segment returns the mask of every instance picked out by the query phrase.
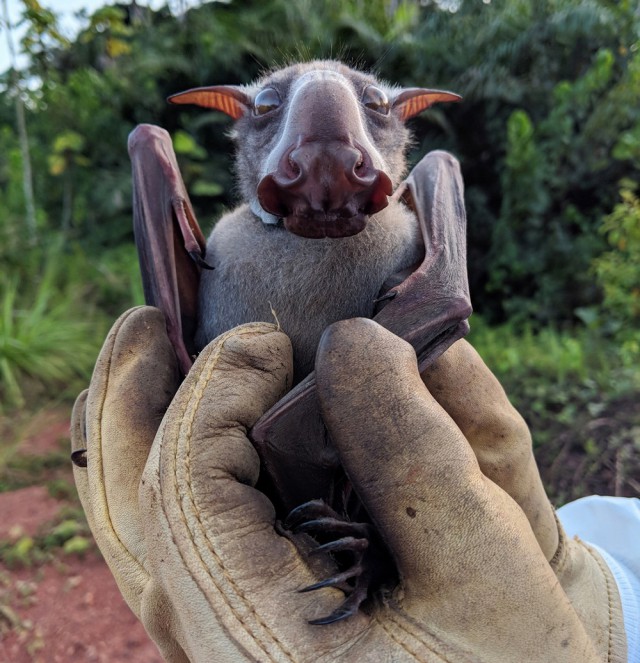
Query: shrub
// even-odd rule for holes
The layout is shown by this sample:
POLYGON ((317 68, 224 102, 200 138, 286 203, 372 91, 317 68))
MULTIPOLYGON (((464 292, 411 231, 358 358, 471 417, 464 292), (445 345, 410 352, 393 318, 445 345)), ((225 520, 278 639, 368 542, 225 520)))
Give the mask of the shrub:
POLYGON ((70 388, 77 391, 88 379, 97 353, 105 333, 104 321, 89 302, 88 291, 90 287, 87 281, 88 264, 82 255, 64 249, 60 241, 56 241, 45 249, 36 247, 25 251, 25 258, 21 264, 9 267, 0 286, 0 394, 4 409, 23 406, 27 397, 36 398, 44 393, 59 395, 61 391, 70 388))
POLYGON ((600 324, 612 332, 620 344, 622 357, 626 364, 635 363, 640 356, 640 332, 637 325, 640 320, 640 199, 636 192, 636 185, 629 181, 624 181, 620 192, 621 200, 614 208, 611 214, 605 217, 600 230, 606 237, 611 249, 596 259, 593 264, 595 273, 604 293, 604 297, 600 312, 600 324))

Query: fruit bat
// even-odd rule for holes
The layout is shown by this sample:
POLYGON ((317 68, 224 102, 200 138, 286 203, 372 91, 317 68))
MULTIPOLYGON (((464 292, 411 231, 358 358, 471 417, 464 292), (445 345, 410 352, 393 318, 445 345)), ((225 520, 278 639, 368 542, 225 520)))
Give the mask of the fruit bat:
MULTIPOLYGON (((334 61, 316 61, 275 70, 251 86, 208 86, 185 91, 168 98, 173 104, 191 104, 225 113, 235 120, 236 168, 242 204, 219 220, 206 243, 198 226, 166 131, 144 124, 132 131, 129 141, 134 183, 134 225, 146 302, 162 309, 183 373, 188 372, 195 354, 218 334, 245 322, 276 320, 291 339, 294 352, 294 388, 255 425, 250 434, 261 457, 265 484, 282 515, 297 507, 289 523, 308 532, 345 534, 336 509, 346 508, 351 518, 358 517, 359 506, 346 506, 348 487, 321 417, 312 370, 315 352, 324 329, 334 321, 358 316, 371 317, 415 346, 421 371, 467 331, 471 311, 466 270, 466 224, 462 182, 457 161, 445 152, 431 152, 404 179, 410 134, 404 122, 436 103, 460 100, 454 93, 422 88, 397 88, 334 61)), ((366 596, 371 577, 358 571, 345 591, 349 596, 334 614, 313 623, 328 623, 352 614, 366 596)), ((345 588, 345 573, 321 583, 345 588)), ((362 555, 354 550, 358 569, 362 555)))

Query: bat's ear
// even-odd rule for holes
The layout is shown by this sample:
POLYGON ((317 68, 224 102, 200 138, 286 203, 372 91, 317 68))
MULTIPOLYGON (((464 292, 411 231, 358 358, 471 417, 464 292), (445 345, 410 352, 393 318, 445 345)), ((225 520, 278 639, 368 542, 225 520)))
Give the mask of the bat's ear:
POLYGON ((234 119, 238 119, 244 115, 252 105, 251 98, 238 87, 230 86, 209 86, 190 89, 186 91, 172 95, 168 99, 169 102, 175 104, 191 104, 206 108, 218 110, 225 113, 234 119))
POLYGON ((402 121, 412 118, 436 103, 447 102, 457 102, 463 98, 459 95, 451 92, 420 88, 407 88, 400 91, 392 101, 392 108, 402 121))

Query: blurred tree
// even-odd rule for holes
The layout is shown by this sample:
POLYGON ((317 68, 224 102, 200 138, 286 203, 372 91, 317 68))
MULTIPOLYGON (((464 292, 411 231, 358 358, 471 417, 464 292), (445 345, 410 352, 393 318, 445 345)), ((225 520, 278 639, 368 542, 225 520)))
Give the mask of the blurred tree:
MULTIPOLYGON (((472 287, 476 306, 496 320, 514 316, 529 317, 542 322, 571 320, 573 309, 598 297, 589 268, 592 258, 605 248, 597 232, 600 218, 612 208, 621 176, 638 177, 638 165, 624 152, 620 136, 631 140, 640 123, 640 88, 637 77, 640 19, 635 2, 599 0, 494 0, 489 3, 462 1, 456 14, 425 10, 404 63, 415 76, 428 70, 437 82, 464 94, 464 102, 446 113, 452 127, 450 147, 461 158, 466 182, 470 224, 469 235, 472 287)), ((432 143, 433 129, 426 130, 424 142, 432 143)))
POLYGON ((16 123, 18 131, 22 160, 23 188, 25 212, 25 220, 32 242, 36 239, 37 235, 35 215, 35 206, 27 127, 26 125, 22 82, 16 64, 16 56, 13 35, 13 27, 10 22, 8 8, 6 0, 2 0, 3 22, 3 30, 5 34, 11 65, 9 76, 9 90, 14 99, 16 123))

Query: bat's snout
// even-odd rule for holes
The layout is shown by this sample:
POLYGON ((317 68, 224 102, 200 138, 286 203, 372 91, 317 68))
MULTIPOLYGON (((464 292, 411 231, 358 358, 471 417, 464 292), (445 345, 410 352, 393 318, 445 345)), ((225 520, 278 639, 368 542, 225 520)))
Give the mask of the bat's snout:
POLYGON ((364 229, 369 216, 385 208, 392 191, 391 179, 384 172, 375 168, 366 149, 352 141, 335 140, 302 142, 287 149, 279 162, 276 170, 263 178, 259 184, 257 193, 260 204, 266 211, 284 219, 285 228, 298 235, 309 238, 340 237, 355 235, 364 229))

